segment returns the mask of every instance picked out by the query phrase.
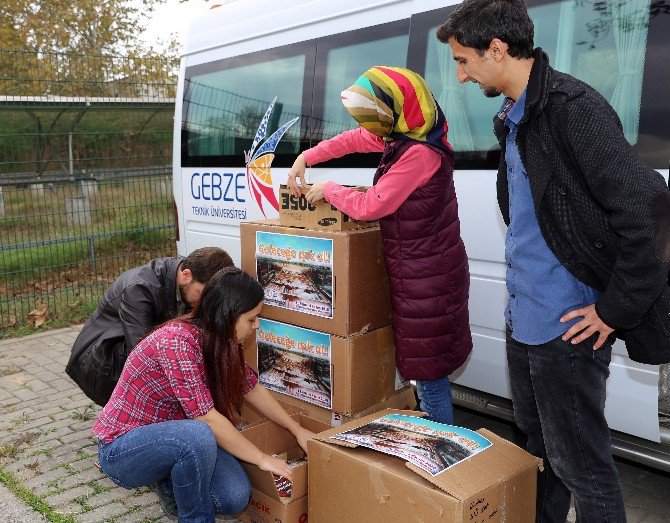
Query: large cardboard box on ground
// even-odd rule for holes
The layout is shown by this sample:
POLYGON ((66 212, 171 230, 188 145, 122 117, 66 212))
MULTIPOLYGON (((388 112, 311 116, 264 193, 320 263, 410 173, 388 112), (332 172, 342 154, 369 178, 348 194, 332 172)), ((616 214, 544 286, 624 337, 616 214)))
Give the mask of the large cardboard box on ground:
POLYGON ((411 410, 415 408, 416 404, 416 400, 413 387, 407 386, 387 399, 359 412, 351 414, 345 414, 322 408, 312 404, 275 392, 270 393, 287 408, 292 408, 297 409, 310 418, 315 419, 328 424, 334 428, 343 424, 386 409, 411 410))
MULTIPOLYGON (((303 194, 300 198, 295 197, 286 186, 282 185, 279 191, 280 200, 279 219, 280 225, 284 226, 341 231, 373 226, 375 222, 356 221, 324 200, 310 205, 303 194)), ((364 191, 365 187, 356 189, 364 191)))
MULTIPOLYGON (((328 381, 330 382, 332 405, 330 410, 346 415, 357 413, 389 398, 396 392, 396 372, 394 339, 391 326, 386 326, 366 333, 347 337, 330 336, 330 366, 325 367, 328 381)), ((244 358, 255 370, 259 370, 257 347, 257 339, 264 334, 258 330, 256 336, 248 337, 244 345, 244 358)), ((297 357, 293 352, 284 353, 274 349, 278 354, 287 354, 291 357, 297 357)), ((277 322, 265 322, 269 325, 285 326, 277 322)), ((283 398, 289 399, 293 397, 282 393, 283 398)))
POLYGON ((510 522, 535 522, 536 482, 540 461, 515 445, 484 429, 475 431, 493 442, 492 446, 434 476, 414 465, 399 458, 365 448, 352 448, 350 443, 328 439, 331 435, 364 425, 384 415, 392 413, 414 415, 418 413, 385 410, 326 431, 309 441, 309 523, 329 523, 374 521, 393 522, 417 521, 461 523, 510 522))
POLYGON ((258 278, 266 292, 263 317, 343 337, 389 325, 391 321, 389 282, 382 250, 379 228, 375 227, 346 231, 319 231, 279 226, 277 220, 241 223, 242 269, 258 278), (290 247, 297 242, 304 244, 327 244, 332 251, 326 254, 290 247), (268 246, 267 240, 275 243, 268 246))
MULTIPOLYGON (((246 511, 237 517, 243 521, 258 523, 263 522, 274 523, 277 519, 283 522, 293 521, 297 522, 306 520, 307 508, 307 462, 303 461, 292 467, 293 477, 289 490, 279 488, 271 472, 264 471, 249 463, 241 462, 250 481, 253 489, 251 502, 246 511)), ((287 460, 304 458, 304 453, 291 433, 282 427, 266 419, 258 419, 252 409, 246 408, 242 413, 243 422, 254 420, 241 430, 242 434, 262 451, 271 455, 286 455, 287 460)), ((298 412, 296 408, 290 405, 282 404, 286 411, 302 426, 316 433, 328 429, 329 425, 310 418, 298 412)))

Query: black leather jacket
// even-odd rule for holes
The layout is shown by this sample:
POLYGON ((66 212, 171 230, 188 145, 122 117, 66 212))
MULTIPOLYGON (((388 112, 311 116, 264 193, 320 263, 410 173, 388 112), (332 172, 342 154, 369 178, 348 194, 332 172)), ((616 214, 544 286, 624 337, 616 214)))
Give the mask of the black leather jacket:
POLYGON ((106 404, 120 376, 124 364, 130 352, 143 337, 156 326, 177 315, 176 276, 181 257, 153 259, 146 265, 126 271, 106 291, 98 307, 88 320, 74 343, 70 359, 66 367, 66 372, 93 401, 102 406, 106 404))
MULTIPOLYGON (((670 362, 670 288, 667 283, 670 264, 661 262, 655 250, 655 227, 651 203, 657 195, 668 190, 662 175, 642 163, 624 136, 617 114, 598 92, 583 82, 550 67, 547 56, 539 48, 534 51, 534 61, 526 94, 525 116, 520 123, 517 139, 520 154, 527 171, 539 226, 546 242, 559 261, 579 280, 602 292, 595 309, 604 322, 616 329, 616 335, 625 340, 630 357, 638 362, 658 364, 670 362)), ((507 130, 497 115, 494 119, 494 129, 503 151, 497 179, 498 201, 505 222, 509 224, 509 199, 504 150, 507 130)))

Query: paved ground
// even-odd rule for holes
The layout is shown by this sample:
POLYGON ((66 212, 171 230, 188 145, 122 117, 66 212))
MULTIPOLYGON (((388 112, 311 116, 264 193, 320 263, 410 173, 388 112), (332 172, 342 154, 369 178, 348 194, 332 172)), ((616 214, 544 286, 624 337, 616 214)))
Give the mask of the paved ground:
MULTIPOLYGON (((99 411, 63 372, 70 350, 79 328, 73 327, 0 342, 0 473, 9 474, 23 487, 31 491, 59 513, 71 515, 78 523, 164 522, 156 495, 144 489, 129 491, 117 487, 94 467, 97 449, 89 430, 99 411)), ((629 523, 650 523, 670 520, 670 476, 627 464, 620 463, 619 468, 624 486, 629 523)), ((4 523, 30 523, 45 521, 42 517, 29 509, 0 484, 0 521, 4 523)), ((457 422, 475 428, 485 425, 503 435, 510 430, 509 426, 462 411, 457 422)))
MULTIPOLYGON (((89 431, 99 410, 63 372, 71 347, 80 328, 76 327, 52 331, 16 339, 0 341, 0 469, 13 475, 22 486, 32 491, 60 513, 74 516, 75 520, 82 523, 113 522, 147 522, 162 521, 162 513, 155 494, 145 489, 129 491, 117 487, 94 467, 97 453, 96 443, 89 431)), ((42 520, 34 513, 14 514, 15 521, 36 522, 42 520)))

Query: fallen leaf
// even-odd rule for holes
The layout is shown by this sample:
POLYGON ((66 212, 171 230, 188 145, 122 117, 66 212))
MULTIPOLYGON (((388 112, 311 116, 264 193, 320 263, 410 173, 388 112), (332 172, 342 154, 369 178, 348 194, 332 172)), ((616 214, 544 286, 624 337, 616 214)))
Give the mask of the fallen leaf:
POLYGON ((33 327, 39 327, 45 323, 48 318, 50 313, 47 308, 45 304, 41 302, 38 304, 38 308, 31 311, 28 315, 29 319, 33 322, 33 327))
POLYGON ((82 303, 82 299, 79 299, 73 303, 69 304, 68 305, 69 308, 74 309, 78 308, 82 303))

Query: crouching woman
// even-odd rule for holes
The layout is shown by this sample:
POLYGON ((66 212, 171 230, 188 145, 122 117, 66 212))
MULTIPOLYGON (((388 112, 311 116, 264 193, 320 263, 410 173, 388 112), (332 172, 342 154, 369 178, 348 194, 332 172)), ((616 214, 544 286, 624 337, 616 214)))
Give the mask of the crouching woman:
POLYGON ((258 382, 257 377, 243 359, 241 343, 259 327, 258 319, 262 306, 263 290, 257 281, 239 269, 227 268, 217 272, 204 288, 200 302, 191 313, 161 326, 140 342, 130 355, 111 398, 91 431, 99 438, 99 460, 101 468, 116 484, 129 489, 147 485, 158 493, 164 510, 172 517, 178 516, 181 522, 213 522, 216 514, 235 514, 244 510, 250 499, 251 487, 238 459, 254 464, 263 469, 291 479, 291 469, 283 461, 262 452, 236 429, 243 399, 269 418, 290 431, 305 451, 311 433, 297 425, 258 382))

